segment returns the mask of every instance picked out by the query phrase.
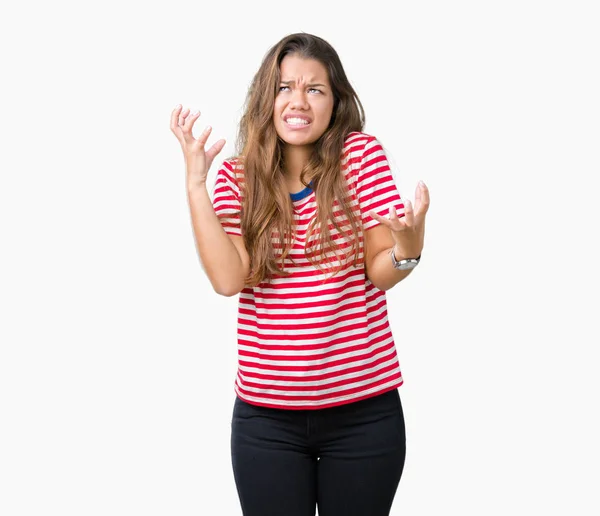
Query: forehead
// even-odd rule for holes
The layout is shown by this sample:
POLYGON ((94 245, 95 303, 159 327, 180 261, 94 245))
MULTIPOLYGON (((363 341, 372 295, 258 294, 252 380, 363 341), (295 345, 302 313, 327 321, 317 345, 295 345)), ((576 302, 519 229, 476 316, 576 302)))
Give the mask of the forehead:
POLYGON ((296 55, 286 55, 283 59, 280 65, 280 75, 282 81, 292 81, 308 83, 313 83, 320 82, 328 85, 328 72, 324 65, 315 59, 308 59, 302 58, 296 55))

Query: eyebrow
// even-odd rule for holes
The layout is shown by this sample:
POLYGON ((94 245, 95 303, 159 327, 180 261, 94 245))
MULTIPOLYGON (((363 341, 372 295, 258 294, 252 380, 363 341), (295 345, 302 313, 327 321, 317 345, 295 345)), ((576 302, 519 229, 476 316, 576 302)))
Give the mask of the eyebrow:
MULTIPOLYGON (((310 87, 318 86, 323 87, 328 87, 324 84, 318 83, 311 83, 306 85, 310 87)), ((295 81, 294 80, 290 80, 288 81, 280 81, 281 84, 288 84, 295 83, 295 81)))

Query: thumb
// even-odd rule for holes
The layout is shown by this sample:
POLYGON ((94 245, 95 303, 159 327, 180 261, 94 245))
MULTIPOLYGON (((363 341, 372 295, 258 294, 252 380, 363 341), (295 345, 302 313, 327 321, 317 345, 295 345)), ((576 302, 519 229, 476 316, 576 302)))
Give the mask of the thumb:
POLYGON ((225 139, 221 139, 216 142, 206 153, 208 164, 207 168, 209 168, 217 154, 219 154, 223 148, 226 142, 226 140, 225 139))

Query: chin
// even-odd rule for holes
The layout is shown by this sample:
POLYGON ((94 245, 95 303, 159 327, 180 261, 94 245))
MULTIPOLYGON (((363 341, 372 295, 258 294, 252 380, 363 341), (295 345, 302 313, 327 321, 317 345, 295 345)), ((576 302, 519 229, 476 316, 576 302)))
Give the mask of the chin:
POLYGON ((279 133, 278 134, 281 140, 288 144, 293 145, 307 145, 314 144, 319 138, 319 136, 316 137, 312 134, 304 135, 292 132, 284 131, 279 133))
POLYGON ((309 145, 314 143, 317 139, 309 137, 290 137, 286 135, 286 136, 281 139, 288 144, 293 145, 309 145))

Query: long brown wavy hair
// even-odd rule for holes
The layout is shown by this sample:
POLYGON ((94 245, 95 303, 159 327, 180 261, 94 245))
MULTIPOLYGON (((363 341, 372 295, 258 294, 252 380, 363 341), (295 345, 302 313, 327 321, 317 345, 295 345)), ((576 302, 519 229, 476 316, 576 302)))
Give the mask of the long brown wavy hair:
POLYGON ((250 272, 246 280, 246 286, 255 286, 269 277, 290 275, 284 268, 284 261, 292 249, 294 238, 294 221, 291 201, 284 179, 284 142, 278 136, 273 121, 274 104, 280 82, 280 65, 285 55, 295 55, 301 58, 318 60, 327 70, 334 98, 332 117, 327 130, 313 145, 312 155, 301 171, 300 182, 307 187, 307 176, 312 178, 312 187, 315 192, 317 208, 316 216, 307 227, 306 242, 307 246, 315 234, 320 235, 315 241, 320 253, 306 249, 306 257, 311 264, 336 275, 354 255, 354 267, 357 263, 362 229, 360 217, 355 217, 350 204, 348 186, 341 171, 341 161, 344 142, 349 133, 363 130, 365 121, 364 110, 356 93, 348 80, 338 55, 332 46, 320 37, 305 33, 297 33, 286 36, 268 51, 250 85, 238 131, 236 151, 238 161, 243 167, 241 230, 250 258, 250 272), (331 228, 337 230, 345 242, 340 246, 332 238, 331 228), (336 268, 321 265, 334 262, 336 257, 340 262, 336 268), (341 209, 333 213, 335 199, 341 209), (278 239, 279 245, 274 245, 272 238, 278 239), (343 249, 350 248, 347 256, 343 249))

